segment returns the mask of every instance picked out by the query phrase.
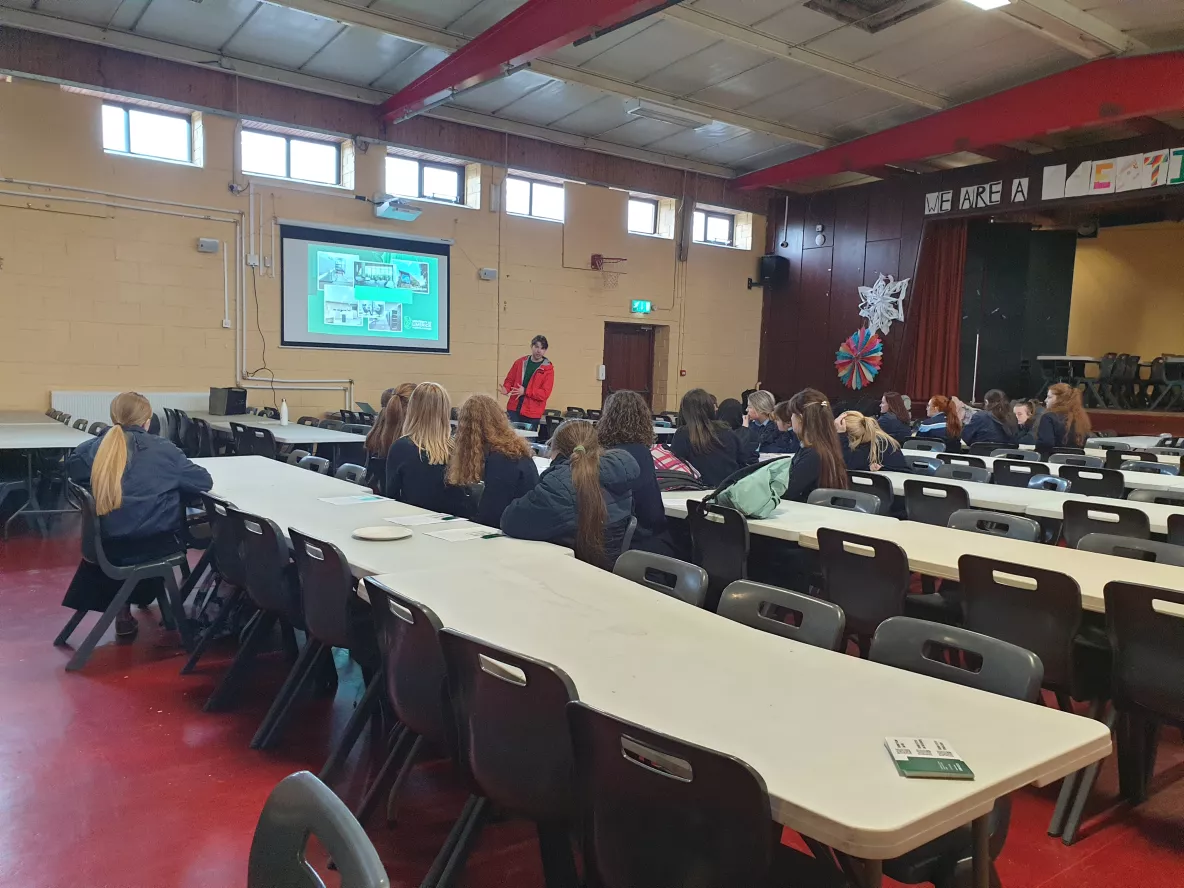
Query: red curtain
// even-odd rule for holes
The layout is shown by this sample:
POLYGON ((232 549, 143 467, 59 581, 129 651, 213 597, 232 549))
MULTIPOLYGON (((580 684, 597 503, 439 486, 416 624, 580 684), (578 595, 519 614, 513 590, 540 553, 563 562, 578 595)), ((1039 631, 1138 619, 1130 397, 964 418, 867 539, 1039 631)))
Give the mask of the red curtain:
POLYGON ((963 284, 966 250, 967 228, 965 220, 947 220, 926 225, 918 269, 908 297, 913 334, 904 390, 914 399, 922 403, 936 394, 953 395, 958 394, 963 284))

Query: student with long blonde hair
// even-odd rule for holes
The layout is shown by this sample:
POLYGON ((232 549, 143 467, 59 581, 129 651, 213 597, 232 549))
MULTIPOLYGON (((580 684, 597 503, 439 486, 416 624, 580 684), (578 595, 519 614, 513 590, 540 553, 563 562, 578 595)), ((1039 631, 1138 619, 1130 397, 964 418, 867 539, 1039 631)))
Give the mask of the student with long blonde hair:
POLYGON ((367 454, 367 472, 365 483, 380 493, 384 493, 386 472, 385 468, 386 458, 394 441, 401 436, 408 402, 416 387, 415 383, 404 383, 396 387, 384 391, 382 398, 382 408, 366 438, 364 446, 367 454))
POLYGON ((454 501, 447 492, 445 476, 453 445, 450 421, 451 406, 448 393, 441 385, 425 381, 416 387, 407 405, 401 436, 394 441, 387 455, 385 495, 422 508, 438 511, 450 511, 454 501))
MULTIPOLYGON (((111 427, 101 436, 82 443, 66 458, 66 468, 71 480, 90 487, 100 521, 105 554, 116 565, 131 565, 182 551, 184 546, 178 538, 182 518, 181 495, 210 491, 213 482, 207 471, 191 462, 172 442, 146 432, 152 420, 152 406, 143 395, 126 391, 112 401, 110 411, 111 427)), ((123 583, 107 577, 97 565, 84 561, 79 565, 62 605, 71 609, 106 610, 123 583)), ((117 636, 124 640, 135 636, 138 627, 129 607, 132 603, 147 605, 163 591, 163 580, 142 581, 115 619, 117 636)))
POLYGON ((884 431, 876 419, 855 411, 846 411, 835 420, 835 427, 842 441, 845 436, 844 463, 849 470, 876 471, 883 469, 894 471, 908 471, 899 443, 884 431))
POLYGON ((524 539, 550 541, 573 548, 577 558, 610 570, 621 552, 625 534, 634 510, 632 490, 640 472, 637 461, 628 453, 619 449, 602 450, 595 425, 585 420, 569 420, 560 425, 552 439, 553 463, 540 477, 539 484, 525 496, 511 503, 502 514, 501 528, 508 536, 524 539))
POLYGON ((456 488, 484 482, 484 490, 473 521, 499 528, 502 513, 511 502, 526 494, 537 485, 539 476, 530 446, 511 426, 506 414, 491 396, 483 394, 473 394, 459 408, 456 436, 446 475, 447 484, 456 488))

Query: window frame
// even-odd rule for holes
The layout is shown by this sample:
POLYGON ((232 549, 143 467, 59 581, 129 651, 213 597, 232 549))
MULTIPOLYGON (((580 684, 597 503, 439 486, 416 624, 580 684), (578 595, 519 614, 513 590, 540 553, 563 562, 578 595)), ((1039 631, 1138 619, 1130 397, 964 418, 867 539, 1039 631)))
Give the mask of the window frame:
POLYGON ((506 213, 521 218, 531 218, 560 224, 564 224, 566 220, 566 202, 564 198, 563 218, 559 219, 549 216, 535 214, 535 186, 540 185, 553 188, 557 188, 565 192, 564 184, 516 175, 507 175, 503 182, 503 190, 511 179, 529 184, 528 214, 511 211, 508 207, 508 202, 506 202, 506 213))
POLYGON ((660 202, 657 198, 642 197, 630 195, 627 200, 627 224, 626 229, 628 233, 644 236, 658 236, 660 206, 660 202), (651 230, 647 231, 636 230, 629 227, 628 205, 633 203, 647 204, 653 207, 651 230))
POLYGON ((285 143, 285 172, 282 176, 256 171, 249 171, 244 168, 240 171, 247 176, 261 176, 273 179, 279 179, 308 185, 343 188, 343 171, 342 150, 344 142, 330 138, 320 139, 299 136, 243 125, 240 134, 240 167, 242 167, 241 154, 241 144, 242 134, 249 132, 267 136, 282 138, 285 143), (291 148, 293 140, 308 144, 331 146, 334 150, 336 159, 334 164, 335 180, 331 182, 310 179, 298 178, 291 175, 291 148))
POLYGON ((102 108, 109 106, 123 111, 123 127, 125 150, 114 149, 103 147, 104 152, 120 156, 140 158, 175 164, 195 165, 194 124, 193 114, 180 111, 169 111, 139 105, 133 102, 124 102, 102 99, 100 105, 100 123, 102 127, 102 108), (186 124, 187 135, 186 139, 187 159, 183 160, 159 155, 136 152, 131 149, 131 135, 130 114, 133 110, 144 114, 181 120, 186 124))
MULTIPOLYGON (((693 243, 722 247, 735 248, 736 238, 736 216, 733 214, 701 208, 696 208, 693 213, 703 215, 704 221, 703 240, 692 238, 693 243), (708 238, 707 232, 709 220, 714 218, 726 220, 728 224, 728 240, 725 242, 708 238)), ((692 235, 694 227, 692 223, 692 235)))
POLYGON ((385 160, 396 159, 417 164, 418 194, 414 196, 406 195, 400 195, 408 199, 432 201, 450 205, 466 206, 466 165, 449 163, 421 158, 388 151, 384 160, 384 190, 389 193, 394 194, 387 186, 385 160), (429 196, 425 194, 425 171, 429 167, 454 173, 457 177, 457 195, 455 201, 443 197, 429 196))

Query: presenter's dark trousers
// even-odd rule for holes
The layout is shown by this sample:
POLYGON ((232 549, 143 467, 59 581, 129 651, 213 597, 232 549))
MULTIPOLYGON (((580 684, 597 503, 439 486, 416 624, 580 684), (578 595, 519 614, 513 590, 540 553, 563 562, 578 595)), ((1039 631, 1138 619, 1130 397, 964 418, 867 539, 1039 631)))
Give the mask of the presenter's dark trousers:
POLYGON ((532 430, 538 430, 539 420, 523 416, 517 410, 511 410, 506 412, 510 423, 522 423, 526 425, 532 430))

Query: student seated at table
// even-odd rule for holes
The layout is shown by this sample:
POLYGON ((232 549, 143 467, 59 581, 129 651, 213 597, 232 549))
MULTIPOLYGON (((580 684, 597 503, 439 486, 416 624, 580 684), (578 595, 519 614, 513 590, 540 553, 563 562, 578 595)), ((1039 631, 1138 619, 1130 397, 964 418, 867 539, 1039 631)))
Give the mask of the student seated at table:
POLYGON ((967 446, 982 442, 998 443, 1002 446, 1015 444, 1018 428, 1015 416, 1005 392, 993 388, 984 395, 984 407, 974 413, 963 428, 962 439, 967 446))
POLYGON ((926 410, 927 416, 917 427, 916 436, 921 437, 927 437, 945 440, 954 439, 960 439, 962 428, 962 422, 960 413, 949 397, 942 395, 935 395, 929 400, 926 410))
POLYGON ((1038 402, 1030 399, 1012 401, 1012 409, 1017 424, 1016 443, 1032 445, 1036 443, 1035 430, 1037 417, 1040 412, 1038 402))
POLYGON ((722 422, 735 432, 739 431, 744 425, 745 408, 738 399, 730 398, 720 402, 717 411, 717 419, 722 422))
POLYGON ((835 427, 841 442, 846 444, 843 451, 845 465, 849 470, 870 471, 910 471, 905 461, 899 443, 881 428, 877 420, 855 411, 847 411, 835 419, 835 427))
POLYGON ((898 392, 888 392, 882 397, 878 422, 883 431, 900 443, 912 436, 911 417, 902 397, 898 392))
POLYGON ((669 448, 680 460, 693 466, 699 473, 704 484, 715 486, 750 461, 745 455, 738 435, 718 420, 714 398, 702 388, 689 390, 683 397, 680 407, 680 427, 676 430, 669 448))
POLYGON ((499 527, 502 514, 509 503, 523 496, 536 486, 539 475, 529 443, 515 431, 497 401, 485 394, 474 394, 465 400, 458 412, 458 425, 446 477, 448 485, 456 488, 484 482, 484 490, 477 510, 471 520, 494 527, 499 527))
POLYGON ((775 415, 778 420, 791 427, 801 444, 792 461, 789 487, 782 498, 803 503, 816 488, 848 489, 849 485, 842 447, 837 434, 829 402, 823 393, 815 389, 805 389, 786 402, 777 405, 775 415))
POLYGON ((773 443, 781 433, 777 426, 773 416, 775 398, 770 392, 758 390, 749 395, 745 414, 743 420, 743 430, 737 432, 744 449, 746 461, 755 461, 763 446, 773 443))
POLYGON ((776 435, 770 440, 766 441, 759 446, 759 452, 753 457, 760 460, 760 455, 781 454, 787 455, 796 453, 801 447, 801 443, 791 425, 787 406, 789 402, 779 402, 774 408, 773 423, 777 431, 776 435))
POLYGON ((364 446, 367 456, 365 484, 380 494, 384 492, 386 476, 386 458, 392 444, 401 435, 407 403, 416 386, 412 383, 404 383, 395 388, 389 388, 383 392, 381 409, 370 431, 367 435, 364 446))
POLYGON ((453 444, 451 436, 449 395, 443 387, 435 383, 425 382, 416 387, 408 403, 401 437, 396 439, 389 450, 386 463, 385 496, 428 510, 451 513, 457 503, 455 493, 447 491, 445 475, 453 444))
POLYGON ((638 392, 621 390, 613 393, 605 400, 596 430, 600 445, 608 451, 621 451, 629 454, 639 465, 639 474, 632 490, 635 516, 639 522, 633 538, 632 548, 670 555, 669 541, 664 537, 667 527, 666 517, 651 450, 655 441, 650 407, 638 392))
MULTIPOLYGON (((213 479, 205 469, 191 462, 172 442, 147 432, 153 412, 147 399, 136 392, 124 392, 110 403, 111 426, 105 433, 78 446, 67 458, 65 465, 70 479, 90 487, 100 521, 105 554, 114 565, 131 565, 170 555, 185 549, 178 536, 183 519, 181 496, 210 491, 213 479)), ((81 561, 67 591, 62 605, 71 609, 106 610, 123 582, 106 576, 97 564, 81 561)), ((147 605, 163 592, 163 579, 142 581, 133 592, 130 604, 147 605)), ((117 638, 130 641, 139 629, 128 605, 116 617, 117 638)))
POLYGON ((610 570, 621 552, 625 534, 634 512, 633 490, 640 473, 639 464, 629 453, 619 449, 604 450, 599 443, 595 426, 587 420, 568 420, 560 425, 551 441, 552 465, 540 475, 539 484, 525 496, 511 503, 502 514, 501 528, 508 536, 523 539, 548 541, 573 548, 577 558, 610 570))
POLYGON ((1033 442, 1046 456, 1054 447, 1081 447, 1093 427, 1082 403, 1081 391, 1064 383, 1057 383, 1049 387, 1045 402, 1046 410, 1033 418, 1033 442))

